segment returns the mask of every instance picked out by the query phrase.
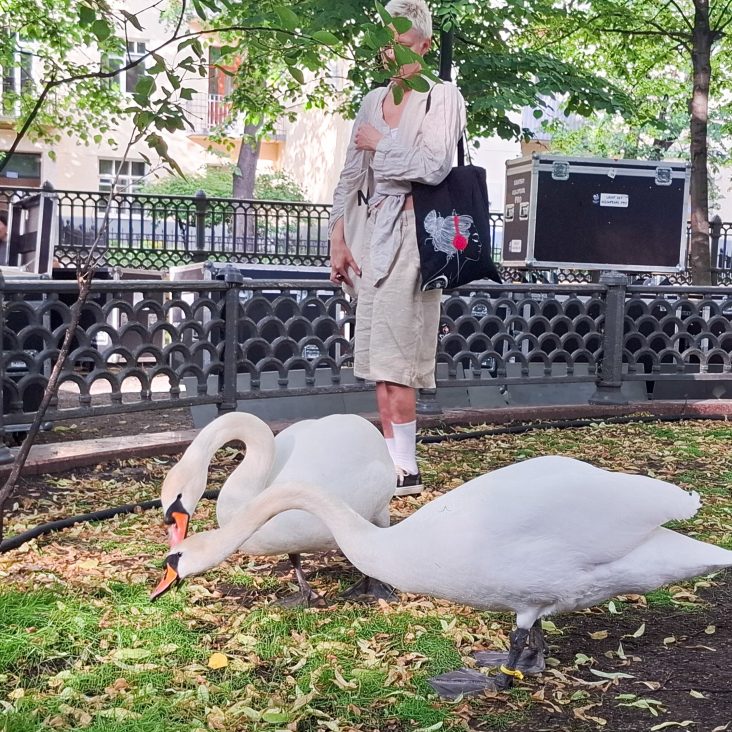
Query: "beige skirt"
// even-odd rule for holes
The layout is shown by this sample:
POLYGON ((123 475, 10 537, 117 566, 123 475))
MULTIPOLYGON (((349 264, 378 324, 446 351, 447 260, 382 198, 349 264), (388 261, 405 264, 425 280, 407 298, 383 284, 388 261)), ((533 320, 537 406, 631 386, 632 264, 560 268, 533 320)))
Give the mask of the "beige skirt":
MULTIPOLYGON (((361 262, 362 276, 359 286, 356 313, 354 356, 354 372, 357 377, 376 382, 389 382, 419 388, 433 388, 435 384, 434 372, 442 290, 420 291, 421 280, 414 214, 414 210, 404 210, 395 226, 395 235, 399 237, 398 250, 387 277, 375 288, 370 261, 370 236, 365 237, 366 244, 361 262)), ((373 216, 369 221, 369 230, 373 225, 373 216)), ((373 215, 378 217, 378 209, 373 215)))

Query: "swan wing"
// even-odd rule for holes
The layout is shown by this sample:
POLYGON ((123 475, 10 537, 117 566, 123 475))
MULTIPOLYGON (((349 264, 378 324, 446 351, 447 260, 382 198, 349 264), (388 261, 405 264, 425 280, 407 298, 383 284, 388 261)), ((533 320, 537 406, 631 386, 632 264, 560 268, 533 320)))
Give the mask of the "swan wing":
MULTIPOLYGON (((369 521, 384 525, 390 499, 394 493, 395 481, 394 467, 383 437, 376 427, 360 416, 349 414, 336 414, 315 420, 307 420, 285 430, 275 438, 277 454, 274 467, 270 474, 269 485, 292 481, 306 481, 325 493, 342 501, 369 521)), ((331 531, 313 514, 299 510, 291 510, 274 517, 256 532, 242 548, 245 552, 269 554, 286 552, 322 550, 336 546, 331 531)))
POLYGON ((582 568, 614 561, 642 543, 654 530, 667 521, 692 517, 699 508, 699 497, 672 484, 644 476, 607 471, 571 458, 552 456, 528 460, 484 474, 428 504, 403 522, 405 529, 414 521, 438 537, 446 536, 444 549, 447 554, 492 556, 506 554, 531 556, 545 564, 558 558, 582 568))

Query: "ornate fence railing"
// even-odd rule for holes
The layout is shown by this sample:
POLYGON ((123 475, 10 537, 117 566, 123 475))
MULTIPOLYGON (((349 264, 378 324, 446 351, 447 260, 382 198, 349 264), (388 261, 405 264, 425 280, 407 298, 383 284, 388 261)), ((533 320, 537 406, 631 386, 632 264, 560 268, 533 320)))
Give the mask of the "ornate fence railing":
MULTIPOLYGON (((205 260, 241 263, 307 266, 325 266, 328 261, 327 229, 330 211, 330 205, 298 202, 241 200, 209 197, 201 192, 195 196, 173 196, 129 193, 118 194, 110 204, 110 193, 54 190, 46 184, 44 190, 53 194, 57 209, 54 239, 56 264, 62 268, 73 268, 78 258, 98 237, 101 266, 163 270, 169 267, 205 260)), ((717 216, 711 223, 711 257, 715 284, 732 284, 732 222, 723 222, 717 216)), ((592 278, 588 271, 559 269, 548 273, 506 270, 507 279, 571 282, 590 282, 592 278)), ((492 249, 495 261, 502 261, 503 217, 499 211, 490 213, 492 249)), ((38 189, 0 187, 0 210, 19 200, 38 194, 38 189)), ((666 275, 665 281, 677 284, 689 284, 688 273, 666 275)), ((650 273, 639 273, 639 279, 647 278, 650 273)))
MULTIPOLYGON (((224 280, 187 282, 147 281, 95 282, 60 382, 59 396, 46 416, 51 421, 101 415, 208 405, 216 413, 235 409, 239 401, 274 397, 352 395, 373 388, 352 375, 352 357, 355 305, 327 281, 241 281, 233 267, 224 280)), ((444 296, 437 360, 438 387, 488 387, 534 384, 571 384, 589 382, 597 402, 622 401, 621 388, 626 381, 732 379, 732 288, 709 288, 628 286, 625 276, 607 276, 598 284, 548 285, 476 285, 444 296)), ((71 316, 70 305, 77 296, 76 283, 51 280, 0 281, 0 321, 4 324, 0 374, 2 385, 1 434, 23 429, 33 418, 71 316)))

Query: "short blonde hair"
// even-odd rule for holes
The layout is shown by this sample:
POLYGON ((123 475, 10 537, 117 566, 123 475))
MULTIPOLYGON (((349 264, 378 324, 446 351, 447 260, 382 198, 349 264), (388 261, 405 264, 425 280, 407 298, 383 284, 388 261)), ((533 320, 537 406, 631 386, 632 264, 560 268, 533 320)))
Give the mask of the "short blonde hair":
POLYGON ((406 18, 412 22, 412 27, 424 38, 429 40, 432 36, 432 22, 431 13, 424 0, 391 0, 386 4, 385 8, 392 17, 402 17, 406 18))

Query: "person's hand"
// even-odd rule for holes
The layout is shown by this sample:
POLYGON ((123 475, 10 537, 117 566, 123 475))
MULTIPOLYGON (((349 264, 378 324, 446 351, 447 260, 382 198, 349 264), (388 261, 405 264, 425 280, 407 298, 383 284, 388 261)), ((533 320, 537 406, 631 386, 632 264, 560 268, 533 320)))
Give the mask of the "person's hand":
POLYGON ((360 150, 375 151, 379 142, 384 136, 374 127, 370 124, 366 123, 361 125, 360 125, 356 132, 355 138, 354 140, 356 148, 360 150))
POLYGON ((343 235, 335 229, 331 239, 330 254, 331 270, 330 281, 339 285, 346 284, 354 288, 353 282, 349 274, 349 269, 360 277, 361 271, 345 241, 343 235))

